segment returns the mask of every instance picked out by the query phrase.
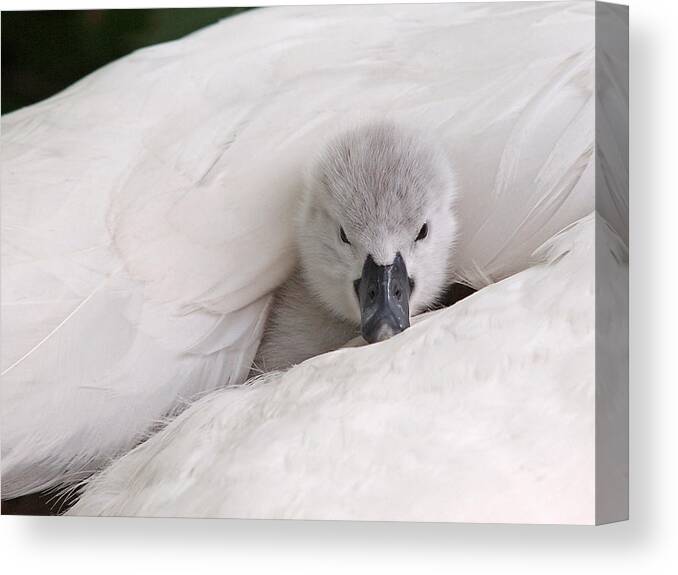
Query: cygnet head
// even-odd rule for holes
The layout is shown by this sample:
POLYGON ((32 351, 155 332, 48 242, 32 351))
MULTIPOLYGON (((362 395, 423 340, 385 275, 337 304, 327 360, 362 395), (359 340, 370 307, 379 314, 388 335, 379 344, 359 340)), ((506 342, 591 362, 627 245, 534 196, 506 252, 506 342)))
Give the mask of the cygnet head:
POLYGON ((453 171, 445 155, 421 135, 390 123, 383 122, 370 124, 345 132, 331 141, 322 152, 309 174, 298 233, 302 272, 313 293, 334 315, 361 325, 362 336, 370 343, 383 340, 409 327, 409 319, 434 302, 449 281, 452 250, 456 229, 453 204, 455 192, 453 171))

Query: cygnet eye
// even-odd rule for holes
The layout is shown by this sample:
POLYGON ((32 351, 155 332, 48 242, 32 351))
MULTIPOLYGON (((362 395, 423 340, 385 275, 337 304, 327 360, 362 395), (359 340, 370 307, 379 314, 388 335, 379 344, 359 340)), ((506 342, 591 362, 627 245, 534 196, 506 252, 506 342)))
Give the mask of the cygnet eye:
POLYGON ((428 233, 428 224, 424 223, 420 230, 418 235, 415 240, 415 241, 419 241, 427 237, 428 233))
POLYGON ((349 245, 351 245, 351 244, 347 237, 343 228, 343 227, 340 226, 340 237, 343 242, 349 245))

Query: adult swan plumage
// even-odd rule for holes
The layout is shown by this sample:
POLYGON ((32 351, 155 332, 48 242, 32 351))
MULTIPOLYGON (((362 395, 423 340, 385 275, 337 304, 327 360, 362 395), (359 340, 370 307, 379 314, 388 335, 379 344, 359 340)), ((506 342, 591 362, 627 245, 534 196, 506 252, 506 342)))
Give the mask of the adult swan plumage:
MULTIPOLYGON (((480 289, 531 267, 535 249, 595 208, 624 242, 628 234, 624 199, 610 179, 611 190, 594 207, 593 84, 594 45, 580 22, 592 18, 593 4, 564 2, 496 6, 493 19, 482 5, 286 7, 250 11, 174 42, 141 50, 101 69, 51 99, 2 117, 2 496, 7 499, 84 478, 140 443, 165 419, 212 390, 245 381, 261 338, 273 292, 294 272, 294 218, 305 167, 327 135, 376 116, 414 125, 433 136, 455 163, 459 194, 456 209, 460 226, 454 258, 454 280, 480 289), (530 42, 515 44, 520 35, 529 35, 530 42)), ((372 354, 413 336, 424 337, 416 325, 397 338, 355 351, 372 354)), ((318 369, 326 359, 321 356, 302 369, 318 369)), ((616 73, 614 60, 607 60, 611 79, 616 73)), ((371 424, 378 424, 379 413, 371 412, 371 424)), ((605 161, 617 170, 616 156, 605 161)))

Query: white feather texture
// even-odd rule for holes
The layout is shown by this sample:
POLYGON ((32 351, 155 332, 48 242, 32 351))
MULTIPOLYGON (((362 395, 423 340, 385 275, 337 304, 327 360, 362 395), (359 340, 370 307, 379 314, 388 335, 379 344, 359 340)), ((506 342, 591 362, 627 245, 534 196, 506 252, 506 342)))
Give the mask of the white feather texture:
MULTIPOLYGON (((593 210, 593 2, 301 7, 256 10, 222 22, 179 41, 144 49, 105 67, 55 97, 2 118, 2 497, 16 496, 78 478, 133 447, 161 419, 200 394, 243 381, 258 343, 271 291, 287 277, 294 264, 292 213, 304 168, 328 132, 365 117, 382 116, 428 128, 454 160, 458 172, 460 233, 456 257, 457 278, 478 288, 525 269, 534 250, 557 231, 593 210)), ((230 414, 274 389, 263 387, 225 395, 196 409, 225 409, 230 414)), ((387 405, 362 414, 365 426, 386 424, 387 405)), ((275 442, 257 457, 260 466, 276 463, 275 442)), ((419 464, 403 435, 403 467, 419 464)), ((345 355, 339 354, 300 368, 306 374, 345 355)), ((398 342, 355 353, 364 358, 402 344, 398 342)), ((410 409, 424 409, 432 395, 423 390, 410 409)), ((358 465, 356 480, 380 482, 358 465)), ((253 422, 261 409, 277 411, 271 403, 254 404, 253 422)), ((394 504, 387 494, 370 514, 394 504)), ((480 327, 466 319, 467 335, 479 334, 480 327)), ((287 507, 266 511, 288 517, 296 513, 287 507)), ((210 511, 199 497, 190 511, 210 511)), ((322 419, 327 415, 309 411, 305 417, 322 419)), ((423 338, 424 329, 416 329, 409 338, 423 338)), ((516 278, 501 291, 508 298, 516 278)), ((578 508, 562 511, 581 518, 578 508)), ((494 306, 489 297, 473 300, 494 306)), ((346 393, 359 393, 345 381, 346 393)), ((222 506, 237 515, 246 510, 222 506)), ((155 495, 149 506, 162 507, 155 495)), ((255 504, 248 514, 264 512, 255 504)), ((577 483, 563 489, 586 489, 577 483)), ((191 461, 200 453, 198 440, 191 461)))
MULTIPOLYGON (((383 343, 331 352, 307 361, 284 373, 274 372, 255 384, 218 391, 196 403, 152 439, 120 459, 91 482, 70 514, 93 515, 454 521, 471 522, 595 523, 595 232, 601 245, 598 261, 608 268, 607 281, 622 286, 627 273, 625 246, 607 225, 589 215, 552 239, 535 255, 541 263, 481 291, 450 308, 423 316, 411 329, 383 343)), ((623 363, 624 345, 622 341, 609 358, 623 363)), ((622 309, 626 302, 622 289, 609 306, 622 309)), ((618 415, 610 412, 598 414, 604 418, 618 415)))

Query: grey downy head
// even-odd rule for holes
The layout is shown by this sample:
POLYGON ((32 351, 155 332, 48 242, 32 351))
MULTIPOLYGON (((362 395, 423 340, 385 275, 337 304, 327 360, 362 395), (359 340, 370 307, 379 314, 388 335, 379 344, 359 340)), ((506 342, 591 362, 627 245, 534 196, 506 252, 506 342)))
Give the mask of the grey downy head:
POLYGON ((325 147, 309 173, 299 223, 298 236, 302 270, 306 282, 319 300, 336 316, 360 325, 363 338, 370 343, 386 339, 410 327, 410 317, 422 311, 435 300, 449 281, 453 246, 457 228, 454 213, 455 184, 453 171, 445 154, 422 135, 389 122, 367 124, 339 135, 325 147))

